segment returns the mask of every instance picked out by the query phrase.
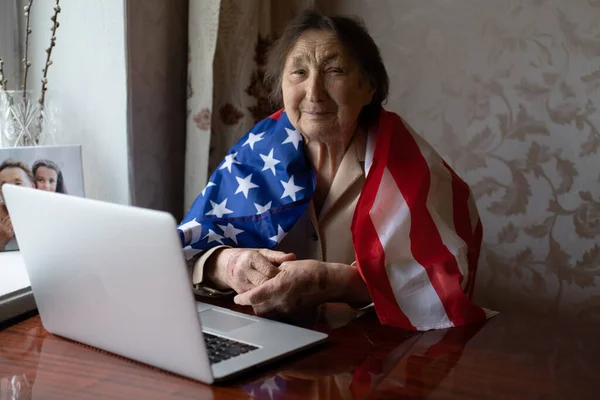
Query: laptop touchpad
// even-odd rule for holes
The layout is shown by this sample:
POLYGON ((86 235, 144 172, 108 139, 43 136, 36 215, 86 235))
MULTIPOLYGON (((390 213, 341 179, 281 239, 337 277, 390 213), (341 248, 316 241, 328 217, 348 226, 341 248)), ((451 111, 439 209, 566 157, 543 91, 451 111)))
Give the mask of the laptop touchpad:
POLYGON ((201 324, 204 327, 224 332, 228 332, 237 329, 250 325, 256 322, 255 320, 223 312, 214 309, 210 309, 205 311, 200 312, 201 324))

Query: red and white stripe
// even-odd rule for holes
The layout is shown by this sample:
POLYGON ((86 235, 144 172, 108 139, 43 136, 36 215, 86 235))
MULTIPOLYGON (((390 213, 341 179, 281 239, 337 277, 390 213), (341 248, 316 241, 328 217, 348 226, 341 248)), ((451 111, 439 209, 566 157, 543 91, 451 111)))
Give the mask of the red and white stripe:
POLYGON ((369 289, 377 313, 382 323, 412 330, 440 329, 485 320, 485 312, 470 301, 477 267, 482 232, 477 210, 468 186, 458 177, 427 142, 407 128, 398 115, 382 110, 377 133, 371 133, 367 144, 366 163, 367 177, 354 216, 352 230, 358 268, 369 289))

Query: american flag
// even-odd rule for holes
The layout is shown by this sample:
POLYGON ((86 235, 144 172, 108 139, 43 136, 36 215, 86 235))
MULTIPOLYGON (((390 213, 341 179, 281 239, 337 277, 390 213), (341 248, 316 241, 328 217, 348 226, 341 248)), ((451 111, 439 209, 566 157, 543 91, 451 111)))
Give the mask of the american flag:
MULTIPOLYGON (((440 329, 485 320, 484 310, 474 305, 471 300, 482 235, 482 230, 476 207, 468 187, 423 139, 409 130, 398 115, 382 110, 376 132, 370 132, 365 162, 366 178, 353 218, 352 231, 357 267, 368 287, 379 319, 384 324, 412 330, 440 329)), ((315 175, 303 151, 301 134, 293 128, 285 112, 281 110, 258 124, 231 149, 189 211, 179 227, 185 255, 188 259, 220 243, 235 247, 274 248, 305 211, 314 191, 315 175)))
POLYGON ((234 247, 253 248, 272 248, 280 242, 304 212, 310 201, 315 188, 315 176, 303 150, 301 134, 290 123, 286 113, 279 111, 255 125, 229 152, 210 178, 207 185, 194 202, 179 227, 180 234, 187 259, 215 246, 223 244, 234 247))

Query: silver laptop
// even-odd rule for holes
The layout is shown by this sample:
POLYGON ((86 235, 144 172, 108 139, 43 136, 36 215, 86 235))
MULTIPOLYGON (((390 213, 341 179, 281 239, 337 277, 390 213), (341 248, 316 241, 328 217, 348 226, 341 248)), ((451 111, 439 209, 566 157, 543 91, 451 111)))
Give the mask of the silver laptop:
POLYGON ((175 373, 207 383, 226 378, 257 365, 283 356, 326 340, 326 334, 240 313, 195 301, 174 218, 167 213, 119 205, 5 184, 2 188, 24 260, 43 325, 49 332, 175 373))

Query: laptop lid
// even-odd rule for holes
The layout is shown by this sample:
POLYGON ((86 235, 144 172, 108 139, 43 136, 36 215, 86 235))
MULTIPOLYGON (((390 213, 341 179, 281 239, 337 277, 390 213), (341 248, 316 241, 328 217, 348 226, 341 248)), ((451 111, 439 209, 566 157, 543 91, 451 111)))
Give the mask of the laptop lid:
POLYGON ((208 383, 213 383, 211 368, 207 357, 198 314, 192 292, 190 279, 176 231, 176 220, 168 213, 119 205, 5 184, 2 189, 31 283, 32 289, 43 325, 49 332, 182 375, 208 383))

